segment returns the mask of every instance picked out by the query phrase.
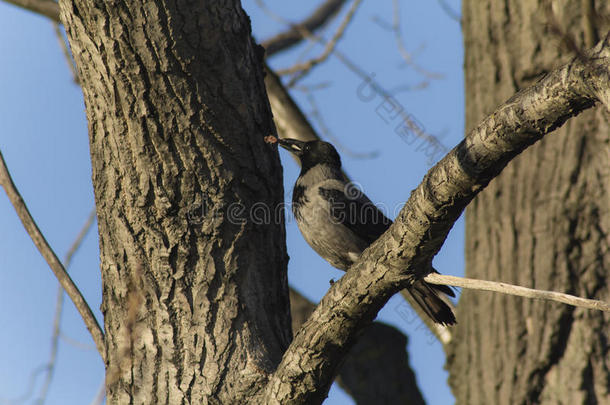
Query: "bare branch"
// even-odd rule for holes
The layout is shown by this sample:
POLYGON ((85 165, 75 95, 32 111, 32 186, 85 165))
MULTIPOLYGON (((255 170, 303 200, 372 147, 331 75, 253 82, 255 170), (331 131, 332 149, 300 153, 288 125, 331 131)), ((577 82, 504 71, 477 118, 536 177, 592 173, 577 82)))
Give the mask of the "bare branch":
POLYGON ((56 22, 60 22, 59 12, 59 8, 58 3, 51 0, 4 0, 9 3, 45 16, 56 22))
MULTIPOLYGON (((407 341, 407 336, 395 328, 380 322, 374 322, 372 326, 368 328, 351 350, 341 368, 336 381, 358 404, 367 404, 374 403, 423 405, 424 401, 415 379, 415 375, 409 364, 409 357, 406 351, 407 341)), ((315 309, 315 305, 291 287, 290 292, 290 300, 293 331, 297 331, 315 309)))
POLYGON ((452 7, 447 4, 445 0, 438 0, 438 2, 443 11, 451 18, 457 22, 461 25, 462 21, 461 17, 458 12, 454 11, 452 7))
POLYGON ((105 359, 104 335, 93 313, 82 295, 46 240, 33 219, 26 205, 13 182, 1 152, 0 153, 0 185, 4 188, 7 195, 29 235, 38 249, 49 265, 51 269, 79 312, 84 321, 86 326, 90 333, 103 360, 105 359))
POLYGON ((102 382, 95 397, 90 404, 91 405, 103 405, 106 394, 106 386, 105 381, 102 381, 102 382))
POLYGON ((381 27, 389 31, 391 31, 395 39, 399 53, 407 65, 412 67, 417 72, 430 79, 438 79, 444 76, 441 74, 429 71, 415 63, 411 54, 407 49, 403 38, 401 26, 401 21, 400 6, 398 0, 393 0, 393 17, 391 25, 383 22, 379 17, 376 17, 372 20, 375 22, 381 27))
POLYGON ((47 370, 48 366, 44 364, 37 367, 31 372, 28 380, 27 387, 23 394, 16 398, 12 399, 4 398, 0 397, 0 405, 17 405, 23 403, 29 399, 33 395, 36 385, 37 380, 40 375, 47 370))
POLYGON ((62 32, 61 27, 59 22, 54 22, 53 25, 56 36, 65 59, 69 67, 72 77, 74 83, 79 85, 78 73, 72 57, 66 40, 62 32))
POLYGON ((303 34, 303 29, 310 32, 314 32, 332 19, 340 10, 346 0, 326 0, 308 17, 301 23, 291 26, 288 30, 262 42, 262 46, 266 49, 266 56, 270 56, 274 54, 289 48, 297 44, 305 38, 303 34))
POLYGON ((379 151, 375 150, 368 152, 357 152, 352 150, 341 142, 339 139, 334 136, 326 124, 319 107, 318 106, 316 100, 311 91, 307 90, 304 90, 307 100, 311 106, 310 115, 317 123, 318 127, 326 139, 329 139, 333 144, 341 153, 356 159, 371 159, 376 157, 379 155, 379 151))
MULTIPOLYGON (((57 290, 56 306, 53 324, 53 330, 51 342, 51 351, 47 364, 48 368, 45 380, 41 389, 37 404, 42 405, 46 400, 47 396, 54 374, 61 332, 60 327, 64 301, 64 290, 60 283, 57 290)), ((96 218, 96 211, 94 207, 67 253, 64 259, 64 268, 68 269, 71 264, 73 256, 80 247, 85 237, 91 228, 96 218)))
POLYGON ((273 113, 275 125, 280 137, 297 139, 304 141, 310 141, 320 139, 307 118, 296 104, 275 73, 268 65, 265 65, 265 84, 269 100, 273 113))
POLYGON ((564 303, 569 305, 608 312, 610 312, 610 304, 603 301, 583 298, 559 292, 533 289, 500 282, 467 278, 431 273, 424 278, 426 282, 433 284, 447 285, 476 290, 489 291, 535 299, 541 299, 564 303))
POLYGON ((610 94, 610 35, 593 50, 588 52, 586 62, 579 57, 550 73, 534 85, 518 93, 498 108, 469 133, 466 138, 429 171, 407 202, 394 223, 385 234, 370 246, 340 280, 334 283, 308 320, 298 332, 265 389, 264 404, 314 404, 322 402, 339 365, 360 331, 370 324, 378 312, 392 295, 431 271, 431 259, 440 249, 453 225, 470 202, 514 157, 568 120, 610 94))
POLYGON ((84 351, 95 351, 96 349, 97 348, 93 345, 82 342, 60 331, 60 335, 59 336, 61 341, 66 344, 74 348, 84 351))
POLYGON ((330 41, 327 42, 323 53, 319 56, 306 62, 299 64, 287 69, 276 71, 276 74, 281 75, 296 73, 295 77, 292 77, 288 85, 290 87, 303 77, 314 67, 328 58, 335 48, 336 45, 343 35, 347 27, 352 20, 354 15, 362 0, 355 0, 342 22, 330 41))

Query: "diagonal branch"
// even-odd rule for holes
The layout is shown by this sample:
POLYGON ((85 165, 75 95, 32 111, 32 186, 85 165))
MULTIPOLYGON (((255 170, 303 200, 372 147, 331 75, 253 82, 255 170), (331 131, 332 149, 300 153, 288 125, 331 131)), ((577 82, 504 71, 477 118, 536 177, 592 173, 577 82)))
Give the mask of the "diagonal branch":
MULTIPOLYGON (((369 403, 371 398, 381 399, 386 403, 405 403, 420 404, 424 403, 413 372, 408 363, 408 355, 405 350, 406 337, 396 330, 386 325, 379 324, 360 338, 359 343, 353 350, 353 354, 345 363, 339 383, 359 402, 369 403), (380 342, 385 342, 381 351, 378 346, 380 342), (379 369, 385 369, 384 373, 378 373, 379 369), (371 383, 371 376, 375 377, 375 382, 371 383)), ((283 137, 300 138, 310 140, 319 139, 317 134, 274 73, 267 66, 266 85, 278 130, 283 133, 283 137)), ((313 15, 301 24, 311 32, 315 30, 339 11, 345 0, 328 0, 313 15), (333 5, 337 8, 331 12, 333 5)), ((267 55, 283 50, 285 46, 291 46, 290 32, 284 36, 279 35, 267 51, 267 55)), ((50 1, 50 7, 54 12, 47 16, 59 23, 59 12, 57 3, 50 1)), ((25 6, 29 1, 11 0, 11 3, 16 3, 35 12, 40 10, 25 6)), ((307 316, 313 309, 314 305, 308 302, 307 316)), ((103 390, 94 403, 102 402, 103 398, 103 390)), ((298 34, 292 45, 301 40, 302 36, 298 34)), ((293 28, 293 34, 300 31, 293 28)), ((306 321, 302 319, 298 326, 306 321)), ((71 56, 66 59, 71 63, 71 56)), ((296 300, 292 297, 291 304, 296 300)))
POLYGON ((322 54, 315 58, 309 60, 303 63, 298 64, 286 69, 276 71, 276 74, 281 75, 296 73, 289 83, 287 87, 291 87, 314 67, 327 59, 333 51, 337 43, 343 36, 349 24, 353 19, 355 13, 362 1, 363 0, 355 0, 350 9, 344 18, 339 27, 331 39, 327 42, 322 54))
MULTIPOLYGON (((358 404, 380 403, 389 405, 396 404, 424 405, 425 403, 416 381, 414 373, 409 364, 409 357, 405 348, 407 344, 407 336, 395 328, 380 322, 375 322, 362 335, 351 349, 340 369, 336 381, 354 400, 358 404)), ((291 287, 290 292, 290 300, 293 331, 297 331, 315 309, 315 305, 291 287)))
MULTIPOLYGON (((64 303, 64 288, 58 283, 54 321, 53 322, 53 330, 51 342, 51 351, 47 365, 48 367, 45 380, 40 391, 38 400, 36 401, 37 405, 41 405, 45 402, 55 373, 57 356, 59 347, 59 342, 61 334, 61 329, 60 329, 64 303)), ((96 218, 96 211, 93 207, 85 223, 76 237, 70 248, 66 254, 63 264, 65 269, 69 268, 71 264, 73 256, 80 247, 82 243, 92 226, 96 218)))
POLYGON ((36 246, 51 268, 51 269, 79 312, 84 321, 86 326, 90 333, 103 360, 105 359, 104 334, 88 304, 46 240, 31 215, 25 203, 13 182, 1 152, 0 153, 0 184, 4 189, 26 230, 36 246))
POLYGON ((371 323, 379 310, 393 294, 430 271, 432 258, 440 249, 453 225, 468 204, 514 157, 571 118, 599 101, 606 103, 610 98, 610 34, 595 49, 550 73, 533 86, 518 93, 498 108, 469 133, 466 138, 429 171, 407 202, 394 223, 385 234, 368 248, 340 280, 334 283, 303 327, 299 330, 277 369, 265 388, 263 403, 317 404, 322 402, 339 365, 360 332, 371 323))
POLYGON ((29 10, 47 17, 56 22, 60 22, 59 12, 59 8, 58 3, 51 0, 4 0, 7 2, 16 6, 29 10))
POLYGON ((266 50, 266 57, 287 49, 297 44, 305 38, 304 32, 312 32, 323 26, 328 22, 336 15, 347 0, 326 0, 308 17, 300 23, 292 26, 287 30, 267 40, 263 41, 262 45, 266 50))

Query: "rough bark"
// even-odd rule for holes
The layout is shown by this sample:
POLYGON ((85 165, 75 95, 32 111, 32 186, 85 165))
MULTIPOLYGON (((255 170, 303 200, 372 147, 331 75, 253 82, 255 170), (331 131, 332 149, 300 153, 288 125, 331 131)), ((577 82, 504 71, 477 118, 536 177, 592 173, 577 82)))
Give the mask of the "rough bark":
MULTIPOLYGON (((262 136, 272 131, 266 102, 260 103, 262 87, 251 41, 238 42, 247 24, 238 4, 198 5, 178 10, 173 3, 134 5, 117 2, 111 5, 81 1, 63 6, 63 14, 81 75, 89 81, 83 86, 89 119, 96 199, 102 203, 100 223, 104 302, 109 337, 109 400, 142 403, 170 402, 237 403, 260 389, 289 338, 288 327, 284 245, 274 245, 284 228, 231 221, 213 214, 227 212, 231 202, 254 202, 277 203, 281 191, 276 156, 262 146, 262 136)), ((607 42, 599 51, 600 65, 594 72, 577 63, 568 65, 529 91, 514 97, 483 122, 425 177, 394 225, 332 289, 294 341, 259 403, 275 403, 294 398, 294 403, 316 403, 322 400, 338 365, 359 331, 363 330, 389 296, 429 270, 429 264, 461 210, 517 154, 580 111, 588 108, 598 99, 609 105, 607 42)))
MULTIPOLYGON (((350 350, 339 372, 336 381, 354 400, 357 404, 412 405, 421 405, 425 404, 416 382, 415 375, 410 366, 408 355, 406 351, 407 337, 394 327, 378 322, 373 322, 350 350)), ((291 289, 290 294, 293 331, 297 331, 307 319, 315 309, 315 305, 297 292, 291 289)))
MULTIPOLYGON (((338 382, 354 399, 358 403, 370 403, 373 398, 384 403, 410 403, 417 404, 424 402, 415 380, 414 374, 408 362, 408 355, 406 351, 406 336, 397 330, 386 325, 373 324, 371 332, 360 337, 359 342, 351 352, 339 375, 338 382), (379 346, 379 341, 384 344, 379 346)), ((299 108, 294 102, 273 71, 266 67, 265 82, 272 108, 276 125, 280 125, 279 131, 285 137, 300 138, 308 135, 312 139, 317 139, 317 135, 299 108)), ((316 306, 291 289, 291 306, 293 331, 297 330, 316 306)), ((47 14, 35 7, 38 3, 27 0, 11 0, 10 2, 19 5, 36 13, 42 13, 54 21, 59 22, 59 7, 57 3, 40 0, 50 7, 51 13, 47 14)), ((308 20, 316 16, 329 5, 330 1, 322 5, 308 20)), ((332 18, 332 14, 325 13, 324 19, 332 18)), ((324 24, 324 20, 319 20, 320 25, 324 24)), ((283 33, 277 38, 283 38, 283 33)), ((106 350, 103 345, 100 350, 106 350)))
POLYGON ((25 9, 30 10, 38 14, 45 16, 54 21, 59 21, 59 9, 56 2, 52 0, 4 0, 9 3, 25 9))
POLYGON ((574 116, 600 102, 610 110, 610 34, 593 49, 576 59, 556 69, 534 85, 514 95, 470 131, 467 137, 430 170, 412 194, 391 227, 367 249, 341 279, 334 283, 307 321, 295 336, 276 371, 269 380, 264 397, 265 404, 310 404, 321 403, 340 363, 344 358, 356 335, 369 325, 373 317, 390 296, 431 271, 431 260, 439 250, 452 226, 472 199, 520 153, 574 116))
MULTIPOLYGON (((501 281, 536 288, 563 292, 609 301, 610 239, 609 113, 602 107, 583 113, 515 159, 466 210, 466 276, 501 281)), ((610 398, 610 319, 608 314, 564 305, 487 293, 463 291, 458 308, 459 323, 455 330, 448 363, 451 386, 459 404, 603 404, 610 398)), ((555 25, 540 1, 504 0, 466 0, 463 4, 466 92, 466 127, 471 128, 502 101, 575 54, 563 45, 570 42, 563 34, 570 34, 577 46, 585 48, 609 31, 601 19, 591 18, 591 5, 597 8, 597 15, 609 16, 610 6, 603 1, 552 1, 555 25)))
POLYGON ((149 2, 76 0, 60 2, 61 13, 81 79, 88 121, 99 232, 107 354, 107 395, 109 404, 205 403, 216 404, 242 403, 258 390, 278 363, 291 338, 283 215, 266 209, 280 206, 283 197, 282 172, 277 153, 262 140, 274 129, 263 82, 262 53, 252 41, 249 21, 238 1, 184 3, 171 0, 149 2))

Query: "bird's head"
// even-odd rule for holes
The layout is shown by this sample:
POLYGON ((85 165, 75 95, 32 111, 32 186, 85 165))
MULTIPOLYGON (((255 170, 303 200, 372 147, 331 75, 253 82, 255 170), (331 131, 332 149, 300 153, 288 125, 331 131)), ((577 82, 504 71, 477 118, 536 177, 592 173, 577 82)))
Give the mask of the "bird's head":
POLYGON ((340 170, 341 164, 340 156, 332 144, 318 140, 306 142, 294 139, 287 138, 277 139, 280 146, 296 155, 300 159, 303 172, 319 164, 326 164, 340 170))

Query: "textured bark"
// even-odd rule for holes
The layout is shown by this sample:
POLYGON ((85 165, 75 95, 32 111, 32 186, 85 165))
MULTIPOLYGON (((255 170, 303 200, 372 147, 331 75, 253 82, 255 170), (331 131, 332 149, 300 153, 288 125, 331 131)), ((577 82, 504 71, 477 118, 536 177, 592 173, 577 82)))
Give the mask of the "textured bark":
MULTIPOLYGON (((466 276, 501 281, 536 288, 563 292, 609 301, 610 239, 610 162, 609 114, 603 107, 587 111, 515 159, 466 210, 466 276)), ((458 307, 459 324, 455 330, 448 363, 451 386, 459 404, 606 404, 610 395, 610 318, 608 314, 564 305, 487 293, 464 291, 458 307)), ((591 5, 597 8, 597 15, 609 16, 610 4, 604 1, 552 1, 557 24, 553 27, 539 0, 466 0, 463 4, 466 82, 466 127, 470 128, 502 101, 573 55, 562 44, 567 42, 557 33, 559 27, 575 39, 577 46, 586 48, 609 31, 601 19, 591 18, 591 5)))
MULTIPOLYGON (((393 227, 363 255, 362 259, 334 286, 291 345, 261 399, 250 400, 262 387, 290 338, 285 279, 285 253, 282 224, 230 221, 226 214, 243 215, 244 211, 232 203, 242 203, 246 211, 259 201, 274 207, 282 196, 277 156, 262 144, 262 137, 273 130, 246 18, 236 2, 187 6, 170 2, 139 4, 78 1, 62 5, 62 13, 80 72, 89 120, 94 183, 98 208, 107 338, 109 403, 242 403, 318 403, 323 399, 334 374, 350 345, 391 295, 430 269, 429 265, 464 206, 519 152, 599 99, 609 105, 608 67, 610 58, 607 41, 599 51, 600 66, 592 71, 575 62, 559 70, 529 91, 515 96, 474 129, 471 134, 434 168, 415 191, 393 227)), ((597 35, 591 29, 584 36, 590 42, 597 35)), ((601 372, 592 366, 587 374, 601 372)))
POLYGON ((278 363, 291 338, 283 214, 266 218, 265 207, 278 207, 283 200, 282 173, 277 152, 262 140, 274 129, 263 81, 262 54, 251 39, 249 20, 238 1, 180 3, 172 0, 154 2, 68 0, 60 2, 61 13, 80 75, 87 112, 99 232, 107 354, 107 395, 109 404, 230 404, 243 403, 259 390, 278 363))
MULTIPOLYGON (((356 346, 351 352, 338 377, 338 383, 359 403, 369 403, 374 399, 380 403, 410 403, 415 404, 424 403, 409 364, 406 349, 406 336, 390 326, 375 323, 359 340, 356 346), (379 342, 384 342, 380 347, 379 342)), ((274 73, 266 67, 266 87, 272 107, 276 124, 285 137, 297 138, 307 136, 311 139, 317 139, 317 135, 274 73)), ((297 293, 291 293, 291 301, 293 330, 297 330, 315 306, 297 293)), ((48 15, 53 21, 60 22, 58 3, 46 2, 52 12, 48 15)), ((28 0, 10 1, 36 12, 41 12, 33 6, 38 5, 28 0)), ((317 16, 322 10, 326 10, 325 19, 332 17, 327 7, 332 3, 328 1, 311 18, 317 16)), ((194 212, 196 223, 198 212, 194 212)), ((320 25, 325 22, 319 19, 320 25)), ((104 345, 101 349, 106 350, 104 345)))
POLYGON ((59 20, 59 9, 57 5, 58 4, 51 0, 4 0, 9 3, 25 9, 30 10, 38 14, 43 15, 47 17, 52 20, 57 21, 59 20))
POLYGON ((449 231, 464 209, 472 200, 508 163, 529 146, 566 122, 570 118, 600 102, 610 107, 610 34, 593 49, 584 53, 582 58, 578 58, 554 70, 534 85, 514 95, 477 125, 467 137, 430 170, 412 194, 391 227, 361 255, 341 279, 334 283, 307 321, 295 336, 276 371, 270 378, 263 398, 266 405, 283 403, 311 405, 322 402, 339 365, 357 336, 371 321, 390 296, 431 271, 431 261, 444 242, 449 231))
MULTIPOLYGON (((410 367, 408 355, 406 351, 407 337, 394 327, 378 322, 373 322, 351 349, 339 371, 336 381, 354 400, 357 404, 412 405, 421 405, 425 403, 417 385, 414 373, 410 367)), ((291 289, 290 294, 293 331, 297 331, 307 319, 315 309, 315 305, 297 292, 291 289)))

